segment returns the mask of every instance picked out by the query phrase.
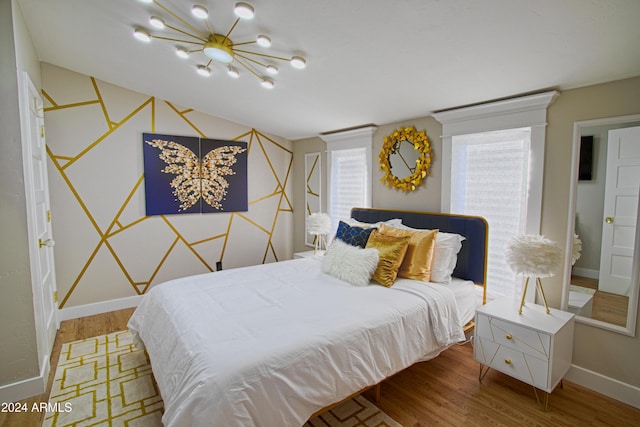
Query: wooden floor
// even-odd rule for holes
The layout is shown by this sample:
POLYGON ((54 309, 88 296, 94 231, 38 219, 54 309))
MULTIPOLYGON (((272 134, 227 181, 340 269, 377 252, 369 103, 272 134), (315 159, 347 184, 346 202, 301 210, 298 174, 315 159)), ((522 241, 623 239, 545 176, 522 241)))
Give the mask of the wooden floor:
MULTIPOLYGON (((640 410, 565 381, 563 388, 556 389, 549 398, 549 408, 546 412, 537 404, 532 387, 491 369, 480 384, 478 380, 479 366, 472 358, 472 346, 468 343, 450 348, 431 361, 419 363, 383 382, 381 400, 375 404, 405 427, 442 426, 612 426, 620 427, 640 425, 640 410)), ((51 362, 54 372, 62 343, 123 330, 133 310, 130 309, 62 322, 55 344, 51 362)), ((42 414, 14 414, 0 413, 0 427, 37 427, 41 425, 42 414)), ((28 400, 29 405, 35 401, 45 401, 48 393, 28 400)))
POLYGON ((629 302, 629 297, 605 292, 598 290, 598 280, 594 279, 577 276, 571 276, 571 284, 596 290, 593 296, 592 313, 591 318, 616 325, 626 327, 627 317, 627 313, 629 302))

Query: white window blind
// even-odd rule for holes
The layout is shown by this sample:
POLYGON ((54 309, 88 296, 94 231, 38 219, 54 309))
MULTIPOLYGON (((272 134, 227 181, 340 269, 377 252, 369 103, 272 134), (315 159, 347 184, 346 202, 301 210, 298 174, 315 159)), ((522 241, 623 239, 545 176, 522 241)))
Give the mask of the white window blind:
POLYGON ((331 156, 331 200, 329 213, 335 226, 340 219, 346 219, 350 217, 350 212, 353 207, 361 207, 369 205, 366 188, 368 171, 367 170, 367 152, 365 148, 355 148, 357 149, 339 150, 332 151, 331 156))
POLYGON ((340 220, 350 219, 350 210, 355 207, 371 207, 371 177, 372 173, 371 158, 372 137, 377 126, 365 126, 365 127, 327 134, 319 135, 327 144, 328 208, 328 212, 332 219, 334 233, 340 220))
POLYGON ((487 273, 487 293, 490 298, 515 295, 516 276, 506 264, 504 254, 508 244, 513 236, 526 232, 529 176, 531 128, 514 129, 465 135, 456 135, 452 139, 451 186, 451 211, 455 213, 483 216, 487 219, 490 231, 488 268, 487 273))

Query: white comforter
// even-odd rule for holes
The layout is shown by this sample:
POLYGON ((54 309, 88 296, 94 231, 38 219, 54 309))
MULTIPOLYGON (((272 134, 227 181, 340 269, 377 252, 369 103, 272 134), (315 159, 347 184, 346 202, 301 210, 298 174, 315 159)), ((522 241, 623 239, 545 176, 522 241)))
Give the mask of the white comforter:
POLYGON ((391 289, 376 285, 355 287, 322 273, 319 258, 306 258, 182 278, 156 286, 145 296, 129 322, 129 327, 143 342, 151 358, 152 366, 165 405, 164 426, 300 426, 315 412, 387 377, 419 361, 434 357, 445 347, 465 339, 452 292, 442 285, 400 280, 391 289))

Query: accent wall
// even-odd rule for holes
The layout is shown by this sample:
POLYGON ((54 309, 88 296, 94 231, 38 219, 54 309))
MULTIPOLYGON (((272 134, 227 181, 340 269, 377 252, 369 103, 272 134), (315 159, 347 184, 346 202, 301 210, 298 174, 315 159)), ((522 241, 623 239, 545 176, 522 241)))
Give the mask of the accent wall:
MULTIPOLYGON (((110 301, 140 296, 154 285, 178 277, 214 271, 219 261, 224 269, 290 259, 292 255, 293 229, 293 207, 291 189, 293 154, 290 141, 159 99, 151 95, 142 94, 48 64, 42 63, 42 92, 45 103, 46 142, 48 146, 50 191, 58 294, 64 320, 64 309, 98 303, 107 308, 110 301), (189 136, 246 142, 248 149, 248 211, 174 215, 145 216, 145 204, 142 136, 144 132, 189 136)), ((212 96, 212 102, 222 102, 212 96)))

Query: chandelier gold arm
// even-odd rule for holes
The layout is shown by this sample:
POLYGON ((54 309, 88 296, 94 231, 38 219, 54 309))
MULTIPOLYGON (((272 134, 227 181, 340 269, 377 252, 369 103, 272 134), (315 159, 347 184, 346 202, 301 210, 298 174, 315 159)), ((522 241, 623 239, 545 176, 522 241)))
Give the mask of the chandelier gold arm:
POLYGON ((192 30, 196 33, 201 35, 205 40, 208 39, 208 35, 199 30, 176 14, 165 6, 156 0, 152 1, 159 7, 172 16, 184 25, 192 30))
POLYGON ((208 20, 205 20, 205 26, 206 26, 208 31, 213 34, 214 32, 209 23, 208 20))
POLYGON ((227 39, 228 39, 240 20, 240 18, 237 18, 231 27, 228 31, 225 37, 227 39))
POLYGON ((255 52, 242 50, 237 49, 239 50, 234 49, 234 53, 238 54, 239 53, 243 53, 253 55, 274 59, 285 61, 289 61, 291 59, 289 58, 281 57, 272 55, 255 52))
POLYGON ((248 45, 252 44, 256 44, 258 42, 255 40, 253 40, 251 41, 242 42, 238 43, 234 43, 229 47, 234 48, 237 46, 248 45))
POLYGON ((166 24, 165 25, 166 27, 172 30, 182 34, 193 38, 200 41, 202 43, 204 43, 208 40, 202 38, 198 35, 190 33, 179 28, 166 24))
POLYGON ((236 53, 236 56, 244 59, 251 62, 256 64, 264 68, 266 68, 267 64, 262 63, 254 59, 242 54, 236 53))
MULTIPOLYGON (((179 39, 168 37, 153 35, 151 35, 152 38, 157 39, 182 43, 195 44, 201 46, 202 46, 202 42, 179 39)), ((202 49, 197 49, 199 50, 192 50, 195 51, 202 51, 202 49)))
POLYGON ((258 74, 250 67, 242 61, 240 61, 236 56, 235 61, 248 71, 259 79, 261 80, 264 78, 258 74))

